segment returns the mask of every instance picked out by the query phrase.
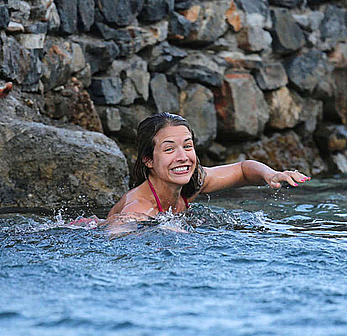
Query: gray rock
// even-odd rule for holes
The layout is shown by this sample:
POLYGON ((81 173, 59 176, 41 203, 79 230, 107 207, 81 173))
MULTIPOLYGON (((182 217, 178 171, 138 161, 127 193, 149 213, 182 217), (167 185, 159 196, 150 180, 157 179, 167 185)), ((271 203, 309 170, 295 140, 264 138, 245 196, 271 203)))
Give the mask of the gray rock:
POLYGON ((294 20, 291 14, 288 10, 284 9, 276 9, 271 11, 273 22, 273 29, 272 33, 273 37, 273 46, 276 52, 283 54, 290 53, 299 49, 304 46, 305 42, 304 34, 297 23, 294 20))
POLYGON ((238 47, 237 34, 234 33, 230 31, 229 31, 222 37, 218 39, 212 44, 208 46, 207 45, 207 49, 217 51, 226 51, 230 52, 234 51, 240 51, 238 47))
POLYGON ((316 129, 318 124, 323 118, 323 102, 319 100, 314 99, 307 97, 309 98, 302 98, 302 102, 303 106, 302 110, 300 114, 300 122, 303 122, 304 127, 303 128, 302 134, 298 134, 302 136, 303 139, 307 134, 312 134, 316 129))
POLYGON ((244 146, 244 152, 247 153, 247 159, 251 159, 259 161, 269 165, 274 169, 282 171, 290 169, 297 169, 305 174, 309 176, 321 174, 327 171, 327 166, 320 156, 317 148, 313 144, 311 148, 304 146, 304 145, 297 134, 293 131, 289 131, 281 134, 276 133, 269 138, 264 136, 261 140, 255 143, 244 146))
POLYGON ((115 133, 115 132, 119 132, 121 128, 121 120, 119 111, 117 108, 109 106, 105 106, 97 105, 96 107, 96 111, 97 111, 100 117, 103 127, 104 131, 106 135, 111 135, 115 133))
POLYGON ((298 7, 304 4, 305 2, 305 0, 269 0, 269 4, 271 5, 283 7, 289 8, 293 8, 298 7))
POLYGON ((182 41, 189 36, 192 31, 197 30, 197 23, 189 20, 184 16, 178 13, 175 12, 170 15, 169 24, 169 38, 173 40, 177 41, 181 40, 182 41))
POLYGON ((38 207, 56 209, 66 206, 85 206, 108 207, 114 204, 128 188, 128 167, 124 156, 115 142, 99 133, 84 131, 74 131, 45 125, 38 123, 10 119, 0 122, 0 168, 1 176, 0 181, 1 189, 7 191, 0 194, 0 207, 38 207))
POLYGON ((142 9, 144 0, 99 0, 97 3, 98 8, 106 23, 107 23, 119 26, 127 26, 133 23, 135 19, 142 9))
POLYGON ((91 97, 95 104, 102 105, 113 105, 117 104, 121 101, 123 97, 122 92, 122 83, 120 78, 110 77, 93 77, 90 87, 88 89, 91 97))
POLYGON ((149 96, 149 87, 150 75, 147 69, 147 63, 143 59, 136 55, 126 60, 117 60, 113 62, 111 67, 107 72, 109 76, 113 77, 117 77, 122 79, 122 90, 123 98, 120 103, 122 105, 129 105, 133 103, 137 99, 147 101, 149 96))
POLYGON ((271 28, 272 24, 268 2, 268 0, 256 0, 258 1, 250 0, 234 0, 242 10, 243 9, 246 15, 246 19, 247 25, 254 25, 267 28, 271 28))
POLYGON ((314 11, 303 14, 293 14, 293 17, 296 22, 300 25, 300 27, 310 32, 315 32, 319 27, 324 17, 323 13, 319 11, 314 11))
POLYGON ((222 0, 217 3, 213 2, 204 2, 189 9, 183 12, 182 15, 175 13, 171 16, 169 28, 169 34, 171 39, 176 41, 176 43, 185 44, 205 45, 212 43, 221 36, 229 29, 226 21, 227 15, 227 11, 230 6, 230 1, 226 0, 222 0))
POLYGON ((60 18, 60 29, 61 33, 66 34, 72 34, 76 32, 77 32, 77 21, 78 17, 77 10, 77 4, 78 0, 54 0, 55 4, 57 8, 60 18))
POLYGON ((42 75, 42 63, 35 50, 31 51, 30 52, 30 61, 28 70, 22 83, 22 90, 26 92, 38 92, 40 88, 40 79, 42 75))
POLYGON ((315 140, 322 153, 326 154, 331 153, 341 152, 347 149, 347 127, 342 125, 323 123, 321 123, 315 133, 315 140))
POLYGON ((242 71, 246 69, 249 70, 254 70, 258 68, 263 62, 261 57, 257 54, 245 54, 241 52, 233 52, 223 51, 219 53, 218 52, 218 56, 223 59, 224 59, 227 64, 229 64, 232 69, 236 70, 240 70, 242 71))
POLYGON ((15 22, 11 20, 7 27, 6 32, 12 34, 20 33, 24 33, 25 31, 25 30, 24 26, 20 23, 15 22))
POLYGON ((186 89, 181 92, 180 103, 180 112, 179 114, 186 118, 192 127, 193 128, 196 140, 196 144, 197 150, 202 150, 208 148, 217 135, 217 120, 213 94, 209 89, 199 84, 189 84, 186 89))
POLYGON ((226 153, 227 155, 226 149, 224 146, 216 142, 214 142, 208 147, 207 152, 208 156, 212 159, 216 161, 224 161, 226 158, 226 153))
POLYGON ((313 49, 297 57, 291 58, 287 63, 286 61, 285 66, 290 83, 299 91, 305 93, 312 93, 320 81, 323 81, 330 70, 325 56, 323 52, 313 49))
POLYGON ((268 126, 274 129, 287 129, 292 128, 297 125, 300 120, 300 115, 303 109, 302 99, 298 95, 293 92, 289 91, 288 87, 282 87, 281 89, 274 91, 269 92, 265 94, 265 97, 269 107, 270 115, 268 126))
POLYGON ((12 37, 7 37, 4 32, 1 32, 0 39, 2 46, 0 50, 0 75, 19 84, 22 84, 29 87, 33 85, 37 84, 41 74, 41 63, 40 58, 36 56, 34 52, 28 50, 22 46, 12 37))
POLYGON ((250 74, 244 73, 231 73, 225 75, 224 82, 222 88, 214 90, 215 96, 215 103, 217 111, 218 121, 218 135, 217 139, 224 143, 229 141, 256 138, 260 136, 264 129, 265 125, 269 119, 269 108, 262 92, 258 87, 254 79, 250 74))
POLYGON ((176 88, 174 84, 168 82, 165 75, 156 73, 153 77, 150 82, 151 95, 155 106, 158 113, 164 112, 177 113, 179 112, 179 98, 177 86, 176 88))
POLYGON ((88 32, 93 24, 94 22, 94 0, 78 0, 77 5, 78 20, 78 24, 79 30, 83 31, 84 32, 88 32))
POLYGON ((204 85, 213 86, 221 86, 225 69, 225 66, 220 66, 217 62, 213 55, 193 52, 178 64, 176 72, 185 79, 195 81, 200 83, 204 85))
POLYGON ((30 16, 31 7, 29 3, 27 1, 15 0, 8 0, 7 3, 11 13, 11 18, 12 20, 20 23, 24 23, 25 21, 29 20, 30 16))
POLYGON ((36 23, 31 23, 27 25, 25 25, 25 31, 26 33, 39 34, 47 34, 48 30, 48 23, 46 22, 34 22, 36 23))
POLYGON ((74 37, 73 41, 80 44, 84 53, 86 61, 90 64, 92 74, 100 72, 106 71, 113 61, 119 54, 119 48, 114 41, 105 41, 84 37, 74 37))
POLYGON ((132 106, 128 107, 123 106, 119 106, 119 111, 121 119, 121 129, 116 135, 119 140, 124 143, 135 143, 136 138, 137 134, 137 127, 140 122, 146 118, 152 115, 155 111, 150 109, 149 106, 134 104, 132 106))
POLYGON ((42 1, 45 5, 47 9, 46 10, 45 20, 46 19, 48 23, 48 30, 51 32, 55 32, 59 30, 61 22, 59 14, 57 9, 55 3, 50 0, 42 0, 42 1))
POLYGON ((347 151, 342 152, 344 153, 339 153, 335 155, 332 156, 332 159, 333 161, 336 165, 338 172, 343 173, 347 173, 347 151))
POLYGON ((259 87, 263 90, 273 90, 287 85, 288 79, 286 72, 282 64, 278 62, 274 63, 262 63, 256 68, 255 73, 255 78, 259 87))
POLYGON ((266 31, 262 28, 258 26, 248 26, 241 30, 237 35, 237 39, 239 48, 249 52, 257 52, 261 51, 270 47, 272 42, 272 38, 269 32, 266 31))
POLYGON ((102 124, 88 93, 83 87, 82 83, 73 77, 70 81, 63 86, 50 91, 45 94, 45 109, 42 113, 56 120, 81 126, 85 129, 92 131, 102 132, 102 124))
POLYGON ((151 51, 149 56, 147 56, 149 70, 152 72, 163 72, 167 70, 177 63, 180 60, 188 55, 186 51, 182 49, 172 46, 166 41, 162 43, 153 47, 151 51))
POLYGON ((71 43, 71 51, 72 55, 71 66, 71 73, 73 74, 78 72, 82 70, 86 67, 86 61, 84 56, 83 51, 81 47, 78 43, 71 43))
POLYGON ((128 27, 116 30, 116 36, 114 39, 120 47, 120 56, 127 57, 131 56, 138 52, 146 47, 155 45, 156 43, 164 41, 167 37, 168 31, 168 23, 164 21, 145 27, 128 26, 128 27))
POLYGON ((332 95, 324 101, 324 109, 325 117, 330 120, 336 121, 337 120, 342 122, 347 127, 347 98, 346 94, 347 86, 347 68, 339 68, 341 69, 336 68, 332 74, 332 78, 334 82, 332 95))
POLYGON ((154 22, 159 21, 163 19, 173 11, 174 7, 175 0, 144 0, 144 4, 142 10, 139 15, 139 19, 142 21, 147 22, 154 22))
POLYGON ((322 40, 324 44, 323 49, 331 49, 338 43, 336 42, 342 41, 347 38, 347 25, 346 21, 347 15, 346 11, 340 8, 333 5, 328 5, 325 10, 324 14, 324 18, 320 26, 320 31, 322 40))
POLYGON ((54 88, 67 82, 70 77, 71 73, 71 69, 72 57, 70 50, 70 44, 66 42, 63 38, 58 38, 47 36, 44 51, 42 62, 43 72, 41 80, 42 80, 44 86, 44 90, 48 91, 54 88))
POLYGON ((0 4, 0 29, 6 29, 10 21, 10 18, 7 5, 3 4, 0 4))
POLYGON ((112 28, 106 24, 105 24, 101 22, 95 22, 95 27, 96 29, 104 40, 116 40, 118 36, 117 31, 116 29, 112 28))
POLYGON ((184 10, 190 8, 192 3, 192 0, 175 0, 175 2, 174 6, 175 10, 184 10))
POLYGON ((74 76, 79 80, 80 80, 83 85, 84 88, 88 88, 89 87, 91 83, 91 79, 92 75, 91 73, 90 64, 86 62, 86 66, 80 71, 76 73, 74 73, 74 76))
POLYGON ((43 49, 46 35, 45 33, 37 34, 38 33, 35 33, 31 34, 20 34, 18 37, 18 39, 20 43, 24 48, 29 49, 43 49))

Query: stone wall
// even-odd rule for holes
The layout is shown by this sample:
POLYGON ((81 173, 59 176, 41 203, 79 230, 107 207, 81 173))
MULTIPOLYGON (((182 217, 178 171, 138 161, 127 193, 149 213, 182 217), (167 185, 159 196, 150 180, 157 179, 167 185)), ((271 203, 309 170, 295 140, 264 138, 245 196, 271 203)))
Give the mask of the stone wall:
POLYGON ((259 160, 277 169, 298 169, 310 175, 347 172, 347 26, 347 1, 296 0, 134 0, 9 0, 0 2, 0 87, 12 81, 12 90, 0 100, 1 172, 0 206, 41 206, 49 188, 53 188, 46 205, 51 206, 68 199, 76 206, 87 198, 102 206, 111 205, 127 187, 128 165, 132 166, 135 155, 134 143, 137 123, 147 116, 157 112, 167 111, 180 114, 187 118, 195 130, 197 138, 197 149, 203 163, 209 165, 233 162, 249 158, 259 160), (95 165, 82 164, 84 157, 83 148, 93 153, 88 162, 95 160, 95 165), (84 175, 95 181, 90 193, 84 175), (23 160, 15 160, 15 151, 26 153, 23 160), (81 154, 74 164, 68 164, 76 151, 81 154), (13 147, 8 139, 20 138, 13 147), (112 171, 111 177, 119 182, 111 181, 106 171, 112 171), (105 160, 105 152, 115 159, 105 160), (40 145, 48 154, 40 153, 40 145), (116 172, 111 166, 117 161, 116 172), (34 140, 40 134, 41 143, 34 140), (43 175, 46 182, 42 185, 42 171, 43 175))

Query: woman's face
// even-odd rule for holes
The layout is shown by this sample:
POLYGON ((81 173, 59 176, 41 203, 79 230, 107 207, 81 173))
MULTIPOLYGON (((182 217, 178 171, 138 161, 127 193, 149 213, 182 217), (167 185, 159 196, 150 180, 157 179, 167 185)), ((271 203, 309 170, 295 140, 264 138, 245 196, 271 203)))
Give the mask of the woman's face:
POLYGON ((153 177, 158 177, 163 180, 170 183, 181 185, 181 186, 187 184, 192 176, 196 166, 196 155, 193 142, 192 135, 188 129, 184 126, 167 126, 158 131, 158 132, 154 138, 154 143, 153 160, 147 161, 147 167, 150 168, 150 175, 153 177))

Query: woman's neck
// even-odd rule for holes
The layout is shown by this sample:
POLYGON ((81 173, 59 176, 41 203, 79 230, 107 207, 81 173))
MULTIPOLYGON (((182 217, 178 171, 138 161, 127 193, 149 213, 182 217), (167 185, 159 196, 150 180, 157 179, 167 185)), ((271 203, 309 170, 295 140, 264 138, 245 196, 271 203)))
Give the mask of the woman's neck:
POLYGON ((180 186, 168 183, 160 179, 156 179, 155 177, 149 175, 149 179, 152 184, 157 195, 160 201, 162 207, 164 211, 167 211, 171 207, 173 211, 177 210, 177 207, 180 201, 180 197, 182 188, 182 186, 180 186))

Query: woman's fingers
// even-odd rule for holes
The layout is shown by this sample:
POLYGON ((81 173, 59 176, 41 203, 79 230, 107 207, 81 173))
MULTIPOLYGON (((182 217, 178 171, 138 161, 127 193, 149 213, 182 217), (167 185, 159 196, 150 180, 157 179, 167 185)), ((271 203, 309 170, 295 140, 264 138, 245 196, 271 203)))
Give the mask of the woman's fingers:
POLYGON ((278 188, 282 187, 280 182, 286 182, 290 185, 296 187, 298 186, 298 183, 303 183, 310 180, 311 178, 303 174, 296 170, 292 171, 287 170, 289 171, 280 172, 276 172, 278 173, 274 174, 269 183, 270 187, 274 188, 278 188))

